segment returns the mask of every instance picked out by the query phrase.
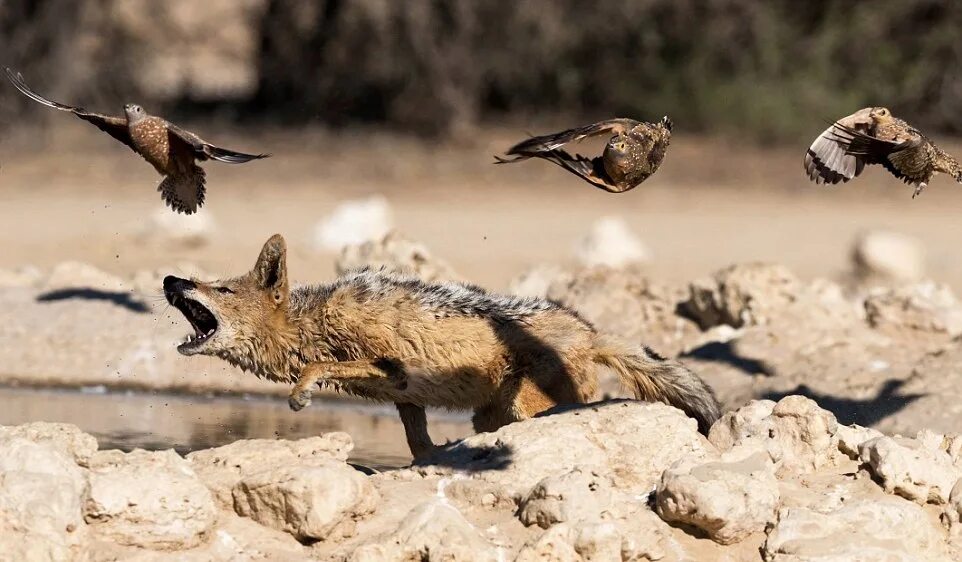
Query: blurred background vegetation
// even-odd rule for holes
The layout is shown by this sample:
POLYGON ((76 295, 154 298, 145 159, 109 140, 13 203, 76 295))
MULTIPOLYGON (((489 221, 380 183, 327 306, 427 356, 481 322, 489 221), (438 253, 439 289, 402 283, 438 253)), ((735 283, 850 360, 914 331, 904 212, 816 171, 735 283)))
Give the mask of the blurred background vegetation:
MULTIPOLYGON (((947 0, 592 0, 171 0, 0 0, 0 51, 3 63, 23 72, 29 84, 51 98, 106 111, 133 100, 172 118, 215 117, 226 121, 335 126, 372 124, 428 136, 457 136, 480 125, 507 123, 522 125, 534 119, 590 119, 620 115, 652 120, 669 113, 681 130, 739 135, 749 142, 793 139, 830 120, 866 105, 887 105, 910 121, 937 134, 962 133, 962 2, 947 0)), ((49 118, 10 88, 0 88, 0 123, 9 126, 28 106, 30 119, 49 118)))

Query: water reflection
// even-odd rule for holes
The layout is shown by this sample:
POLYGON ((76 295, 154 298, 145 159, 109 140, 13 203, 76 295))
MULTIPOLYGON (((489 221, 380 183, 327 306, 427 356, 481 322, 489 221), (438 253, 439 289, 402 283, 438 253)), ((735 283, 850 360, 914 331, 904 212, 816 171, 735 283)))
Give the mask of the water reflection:
MULTIPOLYGON (((240 439, 261 438, 298 439, 332 431, 344 431, 351 435, 356 445, 350 460, 358 464, 378 468, 402 466, 411 462, 402 427, 393 406, 359 402, 315 399, 310 407, 297 413, 290 411, 283 397, 212 397, 145 392, 107 392, 100 387, 83 391, 10 388, 0 388, 0 425, 14 425, 34 421, 62 422, 75 424, 98 439, 101 449, 115 448, 125 450, 140 448, 152 450, 173 448, 182 454, 198 449, 220 446, 240 439)), ((429 417, 431 436, 439 443, 468 435, 471 431, 467 415, 434 412, 429 417)))

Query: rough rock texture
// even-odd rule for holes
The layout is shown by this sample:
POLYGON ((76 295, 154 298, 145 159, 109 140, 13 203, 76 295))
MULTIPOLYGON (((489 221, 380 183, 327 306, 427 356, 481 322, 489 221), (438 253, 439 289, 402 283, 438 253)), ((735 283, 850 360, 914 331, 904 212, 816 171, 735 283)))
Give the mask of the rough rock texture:
POLYGON ((681 304, 686 313, 704 329, 724 323, 734 327, 767 323, 773 314, 796 301, 800 282, 786 267, 756 263, 728 267, 716 273, 712 278, 695 281, 689 286, 689 298, 681 304))
POLYGON ((177 549, 194 547, 206 541, 217 519, 217 511, 211 494, 185 460, 172 451, 154 452, 136 450, 126 454, 116 451, 105 451, 96 454, 91 461, 90 476, 90 493, 84 504, 84 519, 99 538, 121 544, 160 549, 177 549))
POLYGON ((367 476, 344 461, 352 442, 342 433, 293 442, 253 440, 191 454, 188 461, 171 452, 94 451, 92 438, 67 425, 39 424, 0 428, 0 554, 14 560, 150 560, 154 561, 311 560, 367 562, 440 560, 595 561, 683 560, 774 561, 910 560, 945 561, 959 559, 962 482, 957 476, 947 496, 949 474, 962 471, 962 436, 921 430, 914 439, 884 437, 867 428, 839 426, 832 415, 804 397, 790 396, 778 401, 758 401, 728 414, 713 429, 710 442, 696 432, 694 422, 667 405, 622 401, 565 409, 451 444, 420 465, 367 476))
POLYGON ((656 492, 656 504, 659 515, 667 521, 689 524, 705 531, 712 539, 721 544, 731 544, 743 540, 753 533, 763 531, 768 523, 774 520, 776 510, 779 504, 779 492, 772 461, 764 451, 757 451, 742 459, 725 462, 709 462, 692 466, 672 467, 664 472, 656 492))
POLYGON ((659 285, 649 280, 643 272, 635 268, 592 267, 579 269, 560 276, 549 284, 544 296, 557 301, 575 310, 601 331, 616 334, 620 337, 650 346, 662 353, 672 355, 676 354, 688 343, 695 341, 698 335, 698 329, 691 321, 676 315, 676 309, 683 296, 682 290, 659 285))
POLYGON ((962 476, 962 468, 954 465, 950 456, 945 451, 931 449, 919 440, 881 436, 862 443, 859 447, 860 459, 872 472, 887 492, 894 493, 923 504, 927 502, 943 504, 949 501, 951 491, 962 476))
POLYGON ((234 508, 239 515, 249 517, 264 525, 287 532, 301 540, 335 539, 354 535, 356 520, 374 511, 379 499, 377 492, 366 477, 343 462, 330 459, 313 459, 307 464, 274 467, 245 476, 233 487, 234 508))
POLYGON ((70 456, 78 466, 88 467, 91 458, 98 448, 97 440, 92 436, 81 431, 76 426, 69 424, 42 422, 35 422, 16 426, 0 426, 0 439, 5 438, 21 437, 38 444, 47 445, 70 456))
POLYGON ((262 439, 242 440, 220 447, 193 452, 187 455, 187 459, 199 477, 213 493, 214 497, 223 508, 233 509, 234 503, 233 489, 247 476, 278 467, 303 463, 318 459, 333 459, 346 462, 349 453, 353 448, 353 442, 346 433, 334 432, 320 436, 294 441, 282 441, 262 439))
POLYGON ((81 468, 76 465, 73 458, 59 446, 49 441, 36 442, 24 436, 12 435, 13 431, 0 437, 0 555, 9 560, 69 560, 75 557, 86 537, 81 510, 81 499, 87 492, 87 479, 81 468))
POLYGON ((777 522, 769 533, 763 549, 765 560, 781 562, 864 560, 903 562, 916 561, 949 562, 948 551, 942 531, 934 525, 931 516, 918 506, 901 498, 877 497, 861 498, 827 509, 791 507, 780 509, 777 522))
POLYGON ((344 246, 341 250, 335 263, 336 272, 340 275, 352 270, 364 267, 383 268, 389 271, 414 275, 426 281, 454 280, 459 278, 448 264, 434 257, 424 245, 410 240, 397 233, 392 231, 382 237, 344 246))
POLYGON ((906 286, 895 289, 883 289, 872 292, 865 300, 864 306, 869 325, 883 332, 899 334, 907 330, 912 331, 935 333, 942 333, 952 337, 962 334, 962 306, 948 287, 929 282, 906 286))
POLYGON ((775 464, 779 475, 797 472, 809 472, 838 465, 846 458, 839 448, 838 423, 831 413, 820 408, 813 400, 799 396, 788 396, 776 403, 769 401, 756 401, 737 411, 727 413, 712 427, 708 439, 721 450, 726 451, 736 447, 764 449, 775 464))
POLYGON ((350 562, 401 562, 427 560, 451 561, 464 560, 483 562, 497 562, 503 559, 496 546, 492 544, 455 508, 441 501, 433 500, 413 508, 397 528, 383 536, 376 538, 355 550, 349 558, 350 562))
POLYGON ((676 409, 663 404, 631 401, 613 401, 569 408, 559 408, 555 414, 540 416, 521 424, 510 424, 494 432, 474 435, 447 447, 425 460, 426 466, 410 469, 424 475, 450 475, 463 470, 466 478, 453 481, 448 488, 451 497, 478 498, 486 491, 516 503, 547 475, 566 473, 576 468, 593 471, 600 476, 608 476, 615 485, 644 494, 653 489, 663 471, 675 461, 685 456, 692 458, 707 458, 715 453, 714 449, 697 431, 695 421, 676 409), (564 442, 565 455, 559 455, 557 445, 564 442))

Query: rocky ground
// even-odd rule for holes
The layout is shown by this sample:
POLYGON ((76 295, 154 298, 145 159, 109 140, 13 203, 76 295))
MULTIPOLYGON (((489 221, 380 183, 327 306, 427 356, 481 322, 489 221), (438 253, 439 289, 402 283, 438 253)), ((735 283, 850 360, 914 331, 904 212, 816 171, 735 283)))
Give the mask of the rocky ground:
POLYGON ((696 431, 695 422, 669 406, 618 400, 568 409, 468 438, 442 449, 421 465, 369 475, 344 462, 353 444, 348 434, 334 433, 297 441, 247 440, 181 457, 172 451, 99 451, 95 439, 71 425, 39 423, 0 428, 0 549, 8 560, 228 560, 461 561, 768 560, 950 561, 962 557, 962 438, 925 430, 913 438, 891 437, 858 425, 845 426, 810 399, 792 395, 778 401, 758 400, 723 416, 706 439, 696 431))
MULTIPOLYGON (((246 440, 181 456, 173 451, 100 451, 94 438, 69 425, 38 423, 0 428, 0 550, 12 560, 475 560, 956 560, 962 558, 962 439, 956 435, 961 421, 962 306, 949 287, 927 279, 917 242, 893 232, 869 232, 854 242, 850 272, 838 280, 803 280, 783 265, 740 263, 687 283, 662 282, 647 273, 648 250, 616 221, 599 222, 578 245, 575 265, 540 264, 517 276, 509 289, 518 294, 547 296, 574 308, 599 328, 678 357, 702 375, 715 389, 728 412, 705 439, 679 411, 660 404, 614 401, 567 409, 450 444, 416 466, 372 474, 345 462, 354 444, 348 435, 336 432, 298 441, 246 440)), ((214 360, 181 358, 172 349, 186 331, 181 317, 158 297, 159 280, 167 273, 204 274, 188 264, 116 277, 84 263, 65 262, 48 269, 21 268, 0 271, 0 358, 5 382, 42 386, 101 386, 181 391, 286 394, 287 387, 265 383, 214 360)), ((428 279, 460 279, 459 272, 424 246, 392 231, 342 248, 334 268, 340 272, 366 263, 410 271, 428 279)))

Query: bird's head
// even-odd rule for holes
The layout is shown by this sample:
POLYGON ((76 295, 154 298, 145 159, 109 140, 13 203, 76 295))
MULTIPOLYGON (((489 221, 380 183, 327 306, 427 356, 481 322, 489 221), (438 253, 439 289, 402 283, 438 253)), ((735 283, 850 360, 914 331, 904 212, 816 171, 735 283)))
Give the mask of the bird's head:
POLYGON ((625 136, 621 134, 617 134, 609 139, 608 144, 607 142, 606 152, 612 151, 618 154, 623 154, 626 152, 627 148, 626 140, 625 136))
POLYGON ((134 104, 127 104, 123 107, 129 124, 135 123, 141 120, 146 117, 146 113, 142 107, 138 105, 134 104))
POLYGON ((668 132, 671 132, 673 125, 673 124, 670 118, 666 115, 662 119, 660 123, 668 132))
POLYGON ((883 122, 888 120, 892 118, 892 115, 889 109, 884 107, 872 107, 869 113, 870 117, 876 122, 883 122))

